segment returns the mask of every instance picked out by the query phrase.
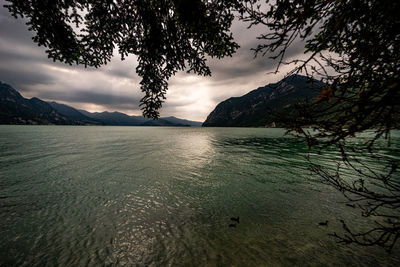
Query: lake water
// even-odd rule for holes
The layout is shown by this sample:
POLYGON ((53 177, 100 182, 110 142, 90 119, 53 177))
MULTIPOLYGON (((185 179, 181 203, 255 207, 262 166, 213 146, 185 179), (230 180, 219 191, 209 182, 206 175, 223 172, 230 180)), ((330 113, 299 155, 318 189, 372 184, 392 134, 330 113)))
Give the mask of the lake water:
MULTIPOLYGON (((304 144, 284 135, 282 129, 214 128, 104 127, 62 126, 0 126, 0 266, 94 266, 103 265, 132 266, 324 266, 400 266, 400 243, 390 255, 381 248, 338 245, 328 234, 342 231, 339 219, 344 219, 356 227, 364 227, 366 222, 360 218, 360 211, 346 206, 340 193, 322 184, 306 170, 307 164, 304 157, 309 151, 304 144), (238 217, 241 222, 234 227, 229 227, 231 217, 238 217), (319 226, 318 222, 329 220, 328 226, 319 226)), ((318 157, 327 164, 333 164, 339 155, 334 151, 327 151, 318 157)), ((397 132, 392 138, 392 149, 399 152, 400 136, 397 132)))

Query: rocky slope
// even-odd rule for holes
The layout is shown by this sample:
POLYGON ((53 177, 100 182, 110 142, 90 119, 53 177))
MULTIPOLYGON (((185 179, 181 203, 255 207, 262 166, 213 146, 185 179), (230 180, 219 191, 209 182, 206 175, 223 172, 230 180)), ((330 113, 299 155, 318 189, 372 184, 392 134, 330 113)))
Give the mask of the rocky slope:
POLYGON ((279 82, 260 87, 240 97, 232 97, 218 104, 214 110, 209 115, 202 126, 225 127, 247 127, 284 126, 284 122, 280 118, 279 114, 290 114, 294 109, 296 103, 310 99, 315 99, 325 84, 313 79, 300 75, 292 75, 279 82))
POLYGON ((10 85, 0 82, 0 124, 71 124, 76 124, 76 122, 61 114, 46 102, 36 98, 27 99, 23 97, 13 88, 10 85))

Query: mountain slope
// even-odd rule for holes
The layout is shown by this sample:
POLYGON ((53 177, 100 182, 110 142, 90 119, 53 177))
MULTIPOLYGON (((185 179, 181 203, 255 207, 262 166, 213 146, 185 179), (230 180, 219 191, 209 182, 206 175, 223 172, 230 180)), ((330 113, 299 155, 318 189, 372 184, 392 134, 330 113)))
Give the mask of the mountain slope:
POLYGON ((324 86, 325 84, 301 75, 292 75, 279 82, 262 87, 260 87, 240 97, 232 97, 218 104, 214 110, 209 115, 202 126, 212 126, 217 127, 221 126, 230 127, 256 127, 265 126, 272 123, 280 126, 281 123, 277 117, 277 113, 289 113, 294 109, 294 105, 299 102, 308 99, 314 99, 320 92, 320 88, 324 86))
POLYGON ((90 118, 100 122, 104 124, 104 125, 117 126, 139 126, 149 120, 149 119, 145 118, 141 116, 130 116, 126 114, 118 112, 95 112, 93 113, 82 110, 79 110, 81 113, 90 118))
POLYGON ((79 110, 80 113, 105 125, 124 126, 190 126, 197 127, 201 126, 201 122, 186 120, 177 118, 172 116, 170 117, 162 117, 156 120, 151 119, 140 116, 130 116, 123 113, 117 112, 95 112, 93 113, 82 110, 79 110))
POLYGON ((46 102, 36 98, 27 99, 23 97, 13 88, 10 85, 0 82, 0 124, 71 124, 75 124, 76 122, 61 114, 46 102))
POLYGON ((101 125, 101 122, 99 122, 83 114, 74 108, 70 106, 63 104, 58 103, 53 101, 54 102, 48 102, 51 106, 61 114, 67 117, 72 120, 79 121, 86 124, 101 125))
POLYGON ((178 123, 174 123, 169 121, 162 118, 154 120, 152 119, 151 119, 142 124, 142 126, 188 126, 190 125, 186 125, 178 123))
POLYGON ((202 125, 202 123, 201 122, 193 121, 182 119, 177 118, 173 116, 169 116, 171 117, 162 117, 161 119, 168 121, 172 123, 179 124, 187 126, 196 127, 201 127, 202 125))

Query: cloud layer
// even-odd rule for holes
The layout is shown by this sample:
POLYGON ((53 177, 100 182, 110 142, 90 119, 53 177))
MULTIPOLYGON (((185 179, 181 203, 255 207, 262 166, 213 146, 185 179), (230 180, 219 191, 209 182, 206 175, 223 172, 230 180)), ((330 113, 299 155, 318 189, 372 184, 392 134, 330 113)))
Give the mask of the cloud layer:
MULTIPOLYGON (((55 101, 91 111, 118 111, 133 115, 141 115, 139 104, 142 97, 139 84, 140 79, 135 72, 136 58, 132 55, 122 62, 117 54, 108 65, 97 69, 65 65, 48 59, 44 47, 39 47, 30 39, 33 35, 21 19, 14 19, 4 7, 0 7, 0 80, 10 84, 26 97, 38 97, 45 100, 55 101)), ((276 62, 266 57, 255 57, 250 49, 255 47, 259 43, 255 37, 266 30, 260 27, 249 29, 243 23, 235 21, 232 30, 235 40, 242 46, 233 57, 225 58, 221 60, 209 59, 208 64, 212 71, 212 77, 202 77, 181 72, 170 79, 167 99, 161 111, 161 116, 173 116, 193 120, 203 121, 219 102, 230 97, 242 95, 256 88, 281 79, 289 69, 281 68, 279 74, 267 74, 276 69, 276 62)), ((296 43, 287 53, 288 57, 302 57, 304 46, 300 43, 296 43)))

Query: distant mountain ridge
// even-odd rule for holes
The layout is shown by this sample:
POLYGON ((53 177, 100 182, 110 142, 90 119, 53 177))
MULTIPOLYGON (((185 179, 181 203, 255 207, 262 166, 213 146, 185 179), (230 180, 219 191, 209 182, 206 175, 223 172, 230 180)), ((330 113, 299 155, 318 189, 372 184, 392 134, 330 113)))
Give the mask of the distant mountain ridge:
POLYGON ((91 118, 85 115, 81 112, 70 106, 63 104, 58 103, 53 101, 54 102, 48 102, 51 106, 61 114, 71 119, 71 120, 78 121, 82 122, 86 124, 101 125, 102 123, 91 118))
POLYGON ((0 82, 0 124, 57 124, 61 125, 66 124, 75 124, 75 122, 57 111, 48 103, 37 98, 26 99, 18 92, 13 88, 10 85, 0 82))
POLYGON ((102 122, 104 125, 125 126, 139 126, 141 125, 149 119, 147 119, 141 116, 130 116, 126 114, 118 112, 96 112, 92 113, 84 110, 79 110, 82 114, 90 118, 91 119, 102 122))
POLYGON ((162 117, 156 120, 151 119, 140 116, 130 116, 126 114, 118 112, 108 112, 106 111, 101 113, 97 112, 92 113, 84 110, 79 110, 79 112, 93 120, 100 122, 104 125, 123 126, 184 126, 199 127, 203 124, 200 122, 181 119, 172 116, 170 117, 162 117))
POLYGON ((54 102, 46 102, 37 98, 26 99, 17 91, 8 84, 0 82, 0 124, 45 124, 68 125, 97 125, 120 126, 192 126, 197 127, 201 126, 201 122, 192 121, 171 117, 162 118, 154 120, 140 116, 130 116, 126 114, 118 112, 97 112, 93 113, 83 110, 79 110, 67 105, 54 102))
POLYGON ((208 116, 202 126, 209 127, 261 127, 270 126, 285 127, 284 122, 279 120, 277 114, 282 113, 289 114, 293 112, 296 103, 309 99, 315 99, 321 91, 320 89, 326 85, 323 83, 305 76, 295 74, 288 77, 277 83, 273 83, 256 89, 240 97, 233 97, 219 103, 213 111, 208 116))

